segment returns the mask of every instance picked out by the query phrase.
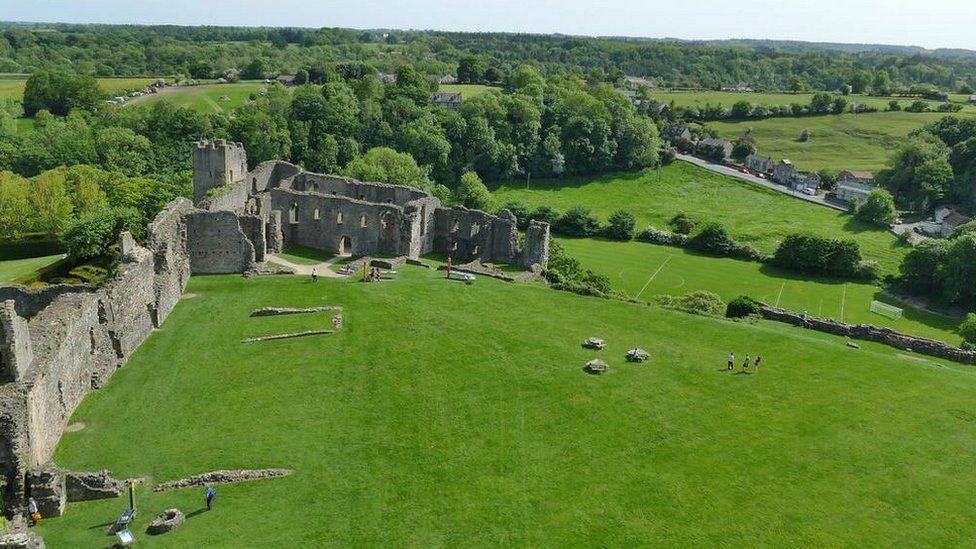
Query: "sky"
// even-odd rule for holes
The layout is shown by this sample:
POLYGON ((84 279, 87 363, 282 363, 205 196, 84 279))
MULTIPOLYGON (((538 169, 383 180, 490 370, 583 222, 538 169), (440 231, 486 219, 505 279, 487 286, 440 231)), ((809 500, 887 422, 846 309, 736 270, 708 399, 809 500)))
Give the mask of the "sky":
POLYGON ((473 0, 87 0, 0 0, 0 20, 11 21, 152 24, 270 26, 423 29, 458 31, 553 33, 585 35, 696 39, 746 38, 854 43, 866 43, 976 49, 976 0, 930 0, 926 2, 896 0, 473 0))

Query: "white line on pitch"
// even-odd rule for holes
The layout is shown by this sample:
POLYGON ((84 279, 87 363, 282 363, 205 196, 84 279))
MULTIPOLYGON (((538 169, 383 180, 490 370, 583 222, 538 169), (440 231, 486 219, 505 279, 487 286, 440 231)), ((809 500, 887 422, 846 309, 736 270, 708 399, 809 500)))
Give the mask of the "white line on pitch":
POLYGON ((669 255, 653 274, 650 277, 640 291, 635 295, 634 299, 637 299, 649 285, 657 275, 667 264, 671 260, 673 256, 669 255))
POLYGON ((785 282, 783 282, 779 291, 778 294, 775 306, 779 308, 779 305, 782 294, 785 287, 785 282))
POLYGON ((842 299, 840 311, 840 322, 843 322, 844 318, 844 312, 846 301, 846 282, 843 286, 842 299))

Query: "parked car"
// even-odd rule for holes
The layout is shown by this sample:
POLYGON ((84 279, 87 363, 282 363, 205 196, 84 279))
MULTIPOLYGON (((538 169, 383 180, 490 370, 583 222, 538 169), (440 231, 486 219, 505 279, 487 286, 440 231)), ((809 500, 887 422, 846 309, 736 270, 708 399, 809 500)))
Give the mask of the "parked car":
POLYGON ((804 187, 802 191, 803 193, 808 195, 810 196, 814 196, 817 194, 815 189, 808 187, 804 187))

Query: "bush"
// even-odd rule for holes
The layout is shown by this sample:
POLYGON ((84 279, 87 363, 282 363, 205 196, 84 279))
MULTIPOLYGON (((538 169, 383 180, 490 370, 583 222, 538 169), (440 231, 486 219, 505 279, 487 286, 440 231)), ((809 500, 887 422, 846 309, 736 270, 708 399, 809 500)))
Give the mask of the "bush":
POLYGON ((772 259, 774 263, 783 268, 803 272, 825 274, 844 277, 856 276, 861 257, 859 247, 855 241, 849 240, 831 239, 815 235, 798 233, 788 235, 777 249, 772 259))
POLYGON ((725 257, 731 256, 737 247, 737 245, 729 235, 727 231, 721 224, 714 222, 709 222, 701 227, 688 241, 688 247, 708 254, 725 257))
POLYGON ((455 190, 455 195, 457 202, 468 208, 486 211, 490 209, 492 202, 492 196, 486 186, 476 172, 468 171, 461 176, 459 185, 455 190))
POLYGON ((698 314, 708 316, 721 316, 725 309, 725 304, 717 294, 707 291, 701 290, 680 296, 658 295, 654 297, 654 301, 658 304, 666 308, 675 309, 694 314, 698 314))
POLYGON ((903 109, 907 112, 918 113, 926 112, 930 110, 927 102, 923 101, 915 101, 908 106, 903 109))
POLYGON ((539 221, 548 223, 553 226, 560 216, 559 212, 548 206, 543 205, 538 207, 530 213, 527 216, 529 220, 539 221))
POLYGON ((558 242, 552 241, 550 244, 548 264, 542 275, 556 289, 573 292, 578 294, 605 297, 612 293, 609 280, 605 275, 596 274, 589 270, 583 268, 579 261, 567 255, 558 242))
POLYGON ((882 189, 878 189, 871 192, 863 205, 861 205, 857 210, 854 216, 863 221, 883 227, 887 227, 893 223, 897 217, 897 211, 893 196, 886 190, 882 189))
POLYGON ((679 246, 684 246, 687 242, 687 238, 685 235, 673 233, 663 230, 658 229, 652 226, 648 226, 636 236, 636 240, 653 244, 679 246))
POLYGON ((609 216, 607 225, 603 231, 604 237, 615 240, 628 241, 634 239, 636 221, 636 217, 630 211, 620 209, 616 211, 609 216))
POLYGON ((951 103, 943 103, 938 106, 937 111, 940 112, 958 112, 962 110, 963 106, 959 104, 951 103))
POLYGON ((877 281, 880 277, 881 269, 879 263, 873 260, 862 260, 858 262, 855 273, 855 276, 859 279, 867 281, 877 281))
POLYGON ((676 158, 677 154, 676 148, 668 146, 670 147, 666 147, 660 151, 659 156, 661 165, 665 166, 670 164, 674 162, 676 158))
POLYGON ((590 213, 590 209, 583 207, 574 207, 558 218, 553 226, 554 232, 567 236, 582 237, 593 236, 599 232, 600 226, 598 219, 590 213))
POLYGON ((107 254, 110 246, 116 242, 120 233, 124 231, 129 231, 137 238, 141 238, 143 230, 142 219, 138 211, 132 208, 111 208, 90 213, 83 216, 73 223, 61 236, 61 242, 72 260, 77 261, 103 256, 107 254))
POLYGON ((729 318, 743 318, 749 316, 761 314, 761 304, 757 301, 747 296, 741 296, 734 299, 727 304, 725 316, 729 318))
POLYGON ((976 314, 969 313, 964 321, 959 325, 959 332, 967 343, 972 345, 976 345, 976 314))
POLYGON ((798 141, 802 142, 806 142, 809 141, 811 134, 809 130, 808 129, 804 129, 800 134, 798 140, 798 141))
POLYGON ((675 233, 685 235, 689 235, 698 224, 698 220, 695 219, 683 212, 680 212, 670 219, 668 223, 675 233))

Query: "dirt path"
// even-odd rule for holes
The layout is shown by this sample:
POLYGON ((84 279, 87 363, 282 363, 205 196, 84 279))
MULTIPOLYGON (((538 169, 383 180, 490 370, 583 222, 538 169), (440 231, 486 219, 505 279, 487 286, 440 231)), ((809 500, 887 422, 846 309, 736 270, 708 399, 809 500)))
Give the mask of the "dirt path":
POLYGON ((339 274, 331 269, 330 266, 346 258, 342 256, 335 256, 324 262, 312 265, 304 265, 295 263, 273 254, 269 254, 267 258, 273 262, 292 269, 296 274, 303 275, 311 275, 312 269, 316 269, 318 276, 325 278, 344 278, 344 276, 339 274))

